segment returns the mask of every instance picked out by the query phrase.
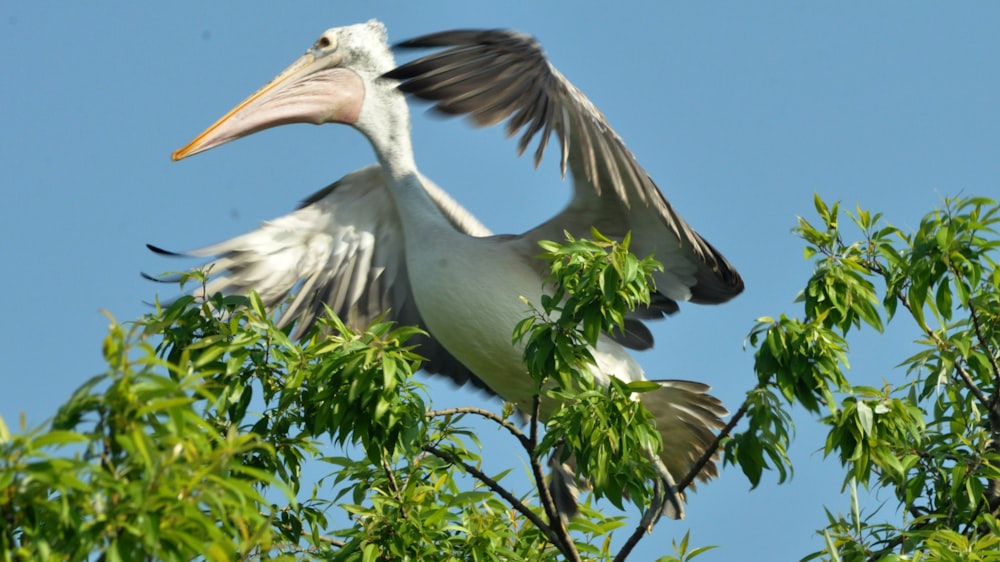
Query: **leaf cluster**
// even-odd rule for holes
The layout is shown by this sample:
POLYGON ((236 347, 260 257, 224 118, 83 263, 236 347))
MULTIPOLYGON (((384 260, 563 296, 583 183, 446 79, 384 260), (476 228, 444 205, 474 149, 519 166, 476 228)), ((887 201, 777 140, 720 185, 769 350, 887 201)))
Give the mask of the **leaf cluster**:
POLYGON ((624 382, 599 371, 589 349, 597 345, 603 334, 624 332, 626 315, 640 306, 649 304, 654 272, 663 269, 651 256, 641 260, 629 251, 630 235, 618 243, 593 230, 593 240, 577 239, 567 234, 567 243, 541 242, 542 256, 550 265, 552 293, 542 297, 541 310, 519 323, 514 333, 515 342, 525 341, 524 355, 528 371, 535 380, 540 400, 553 406, 546 423, 548 431, 533 455, 537 458, 555 451, 562 462, 571 461, 586 478, 595 498, 607 498, 620 510, 626 498, 642 507, 648 505, 653 492, 651 484, 656 473, 650 460, 663 446, 651 415, 633 395, 658 388, 656 383, 645 381, 624 382))
MULTIPOLYGON (((846 214, 860 235, 854 243, 845 241, 839 204, 829 205, 817 196, 814 201, 819 224, 800 218, 796 232, 806 242, 805 257, 814 262, 814 271, 797 300, 802 304, 802 318, 763 318, 751 333, 761 391, 773 396, 766 401, 777 408, 777 396, 817 414, 827 411, 822 420, 829 428, 824 453, 837 457, 845 468, 845 488, 860 484, 890 491, 904 520, 880 522, 858 510, 856 499, 849 516, 828 515, 827 549, 808 558, 827 557, 833 560, 962 559, 985 548, 996 549, 992 536, 1000 501, 1000 472, 997 465, 1000 440, 1000 273, 996 268, 1000 207, 992 200, 977 197, 945 199, 943 207, 925 216, 912 234, 882 222, 882 216, 859 208, 846 214), (894 319, 915 335, 918 352, 901 360, 909 376, 903 383, 852 384, 847 377, 848 336, 868 330, 881 334, 894 319)), ((766 414, 762 423, 749 416, 751 431, 763 436, 762 450, 769 450, 779 414, 766 414)), ((728 450, 754 481, 760 474, 760 461, 747 463, 749 438, 737 436, 740 446, 728 450)))
MULTIPOLYGON (((650 494, 643 470, 646 452, 660 446, 648 414, 631 395, 647 387, 614 382, 606 389, 594 386, 588 346, 648 295, 647 278, 655 263, 634 258, 620 246, 603 239, 548 247, 561 275, 553 280, 559 298, 548 301, 545 314, 560 317, 556 323, 541 321, 542 312, 524 326, 524 334, 540 332, 557 354, 534 349, 548 375, 539 375, 540 396, 565 403, 542 440, 536 417, 527 436, 507 420, 513 408, 500 415, 475 408, 430 411, 425 389, 411 378, 421 359, 406 342, 418 330, 378 321, 364 330, 352 330, 331 314, 299 341, 290 340, 291 326, 278 330, 257 294, 184 296, 128 325, 112 320, 103 347, 107 370, 80 385, 48 425, 12 432, 0 418, 0 560, 45 559, 185 560, 199 557, 211 560, 319 558, 341 560, 525 560, 562 555, 571 559, 624 559, 628 551, 611 552, 611 533, 624 524, 622 516, 602 514, 586 502, 567 528, 546 502, 540 461, 552 448, 567 451, 588 472, 600 494, 620 506, 625 498, 641 502, 650 494), (542 500, 515 496, 500 484, 509 471, 488 475, 483 469, 478 434, 460 424, 469 415, 481 417, 509 432, 528 452, 542 500), (322 478, 306 477, 317 466, 327 467, 322 478), (327 454, 330 441, 342 454, 327 454)), ((198 271, 183 278, 204 284, 207 275, 198 271)))
POLYGON ((258 296, 246 298, 217 295, 202 300, 186 296, 126 327, 113 321, 103 347, 108 370, 86 382, 62 406, 49 427, 12 432, 0 422, 0 469, 1 559, 86 559, 98 553, 109 559, 146 560, 332 557, 344 560, 401 559, 399 545, 405 545, 412 559, 424 559, 431 549, 454 553, 455 559, 481 559, 503 542, 522 554, 545 540, 524 524, 510 525, 513 511, 479 489, 460 490, 453 464, 427 455, 428 443, 452 443, 464 461, 475 460, 454 415, 438 422, 428 415, 423 389, 410 378, 420 361, 404 341, 416 331, 378 322, 365 331, 352 331, 334 318, 321 322, 304 343, 294 342, 268 318, 258 296), (324 439, 360 450, 360 460, 324 455, 324 439), (331 466, 328 476, 310 484, 303 477, 307 463, 331 466), (394 541, 370 532, 378 528, 377 511, 394 541), (333 529, 331 515, 354 522, 348 529, 333 529), (337 502, 347 493, 352 502, 337 502))

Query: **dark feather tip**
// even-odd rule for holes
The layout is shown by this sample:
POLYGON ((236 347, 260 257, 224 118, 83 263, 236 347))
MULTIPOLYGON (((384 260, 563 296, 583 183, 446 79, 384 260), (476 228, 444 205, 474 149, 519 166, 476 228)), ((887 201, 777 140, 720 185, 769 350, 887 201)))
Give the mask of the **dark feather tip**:
POLYGON ((158 283, 171 284, 175 284, 181 281, 181 275, 166 275, 158 277, 148 274, 144 272, 140 272, 141 277, 147 280, 158 283))
POLYGON ((170 251, 151 244, 146 243, 146 246, 149 250, 159 255, 163 255, 175 257, 185 257, 185 255, 180 253, 170 251))

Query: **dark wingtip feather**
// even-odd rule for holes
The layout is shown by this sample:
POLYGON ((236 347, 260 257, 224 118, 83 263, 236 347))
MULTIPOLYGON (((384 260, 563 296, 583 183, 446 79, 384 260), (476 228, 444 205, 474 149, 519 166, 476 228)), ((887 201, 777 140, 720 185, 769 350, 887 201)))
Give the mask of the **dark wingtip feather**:
POLYGON ((176 275, 164 276, 160 277, 154 276, 144 272, 140 272, 140 276, 144 279, 150 281, 158 283, 171 284, 175 284, 179 282, 181 278, 181 275, 176 275))
POLYGON ((188 257, 184 254, 171 251, 167 250, 151 244, 146 243, 146 247, 155 254, 176 257, 188 257))

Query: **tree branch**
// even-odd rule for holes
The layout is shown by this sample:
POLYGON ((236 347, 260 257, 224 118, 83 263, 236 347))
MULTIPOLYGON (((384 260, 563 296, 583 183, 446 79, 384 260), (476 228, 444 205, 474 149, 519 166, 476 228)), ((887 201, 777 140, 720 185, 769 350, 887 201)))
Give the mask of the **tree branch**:
POLYGON ((989 352, 989 345, 987 339, 984 337, 982 327, 977 308, 971 301, 967 303, 975 332, 980 345, 983 349, 984 353, 989 359, 993 372, 993 377, 995 384, 993 401, 990 404, 991 411, 996 408, 1000 400, 1000 364, 994 354, 989 352))
POLYGON ((440 417, 456 414, 471 414, 479 416, 494 422, 504 428, 520 442, 523 448, 530 453, 530 441, 518 427, 503 417, 491 411, 485 409, 472 407, 460 407, 445 409, 428 411, 425 416, 429 418, 440 417))
POLYGON ((638 543, 641 538, 647 534, 650 530, 644 523, 641 519, 636 528, 626 541, 612 562, 623 562, 638 543))
POLYGON ((533 397, 531 420, 529 427, 529 457, 539 496, 540 502, 550 522, 549 527, 557 539, 555 543, 567 558, 574 562, 580 562, 580 556, 556 508, 554 500, 546 483, 540 460, 536 453, 538 442, 540 400, 540 395, 536 393, 533 397))
MULTIPOLYGON (((718 451, 723 440, 729 436, 748 411, 749 399, 747 399, 735 413, 725 427, 721 430, 712 443, 702 454, 688 473, 676 485, 677 493, 682 493, 685 488, 689 486, 701 471, 718 451)), ((645 524, 641 521, 625 543, 614 559, 614 562, 623 562, 640 540, 649 530, 645 524)), ((760 383, 757 388, 763 387, 764 383, 760 383)))
MULTIPOLYGON (((678 493, 680 493, 689 486, 701 471, 718 451, 722 441, 730 435, 747 411, 749 407, 749 397, 734 414, 730 420, 726 425, 718 434, 712 444, 708 447, 688 473, 678 482, 677 487, 678 493)), ((766 383, 761 383, 755 388, 762 388, 766 383)))
MULTIPOLYGON (((402 506, 405 505, 401 494, 401 490, 397 482, 392 469, 387 460, 383 456, 382 461, 382 468, 385 473, 395 500, 402 506)), ((400 508, 400 517, 405 520, 407 517, 406 511, 400 508)))
MULTIPOLYGON (((534 396, 529 436, 525 436, 523 432, 511 422, 491 411, 473 407, 463 407, 429 411, 426 415, 429 418, 458 414, 470 414, 477 415, 494 422, 504 428, 517 439, 528 454, 541 504, 550 522, 547 526, 504 488, 474 467, 453 459, 444 459, 449 462, 460 463, 471 474, 507 500, 516 509, 527 517, 546 534, 550 541, 559 548, 568 559, 577 562, 581 559, 572 540, 567 531, 546 483, 544 473, 540 461, 535 453, 538 442, 540 396, 534 396), (527 511, 522 511, 519 506, 527 511)), ((440 457, 441 455, 426 448, 423 449, 440 457)))
MULTIPOLYGON (((983 405, 986 409, 990 428, 990 441, 987 448, 995 452, 1000 451, 1000 413, 994 400, 988 400, 982 391, 975 383, 971 376, 961 363, 956 361, 955 368, 966 386, 983 405)), ((985 492, 985 499, 991 512, 995 512, 1000 506, 1000 481, 990 478, 985 492)), ((973 519, 978 515, 977 511, 973 519)))
POLYGON ((991 407, 991 402, 977 385, 968 372, 960 362, 956 361, 955 366, 956 371, 960 376, 964 384, 982 405, 983 408, 987 410, 991 424, 992 433, 996 434, 996 432, 1000 426, 1000 417, 998 417, 991 407))
MULTIPOLYGON (((317 538, 320 542, 328 544, 342 549, 348 543, 342 540, 317 534, 317 538)), ((276 521, 275 526, 284 531, 290 531, 294 528, 289 524, 277 523, 276 521)), ((301 536, 312 538, 314 534, 312 533, 303 529, 299 531, 301 536)), ((264 516, 268 516, 268 513, 260 512, 264 516)))
POLYGON ((460 466, 470 474, 508 502, 513 508, 524 516, 536 526, 557 548, 561 543, 560 539, 553 529, 543 521, 522 502, 496 481, 474 466, 433 445, 423 445, 422 450, 452 464, 460 466))

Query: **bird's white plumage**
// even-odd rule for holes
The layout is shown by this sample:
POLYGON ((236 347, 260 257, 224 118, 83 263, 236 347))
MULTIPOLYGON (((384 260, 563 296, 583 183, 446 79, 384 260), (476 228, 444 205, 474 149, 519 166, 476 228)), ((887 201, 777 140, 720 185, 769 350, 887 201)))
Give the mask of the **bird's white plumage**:
MULTIPOLYGON (((279 324, 297 321, 295 337, 302 335, 329 307, 350 326, 361 329, 381 315, 405 325, 426 326, 415 305, 406 264, 402 227, 396 207, 380 165, 372 165, 354 172, 312 195, 295 211, 264 223, 258 229, 222 242, 187 252, 194 256, 217 256, 205 266, 212 275, 205 292, 244 293, 253 289, 269 309, 286 303, 279 324)), ((423 188, 452 227, 472 237, 491 236, 490 231, 437 185, 421 176, 423 188)), ((433 338, 422 338, 421 352, 429 360, 424 366, 431 372, 448 376, 460 384, 470 382, 483 389, 482 383, 433 338)))
MULTIPOLYGON (((529 49, 526 65, 516 55, 507 66, 487 66, 473 74, 490 77, 462 81, 436 75, 436 68, 451 68, 453 54, 445 50, 443 66, 429 57, 395 70, 383 25, 374 22, 328 30, 304 56, 174 156, 183 157, 268 127, 296 121, 349 123, 366 135, 380 164, 355 172, 308 199, 303 207, 246 235, 198 251, 198 255, 220 255, 210 290, 239 291, 258 290, 270 307, 294 294, 284 317, 310 324, 326 304, 353 325, 361 325, 389 309, 391 318, 405 324, 418 324, 430 333, 419 350, 430 358, 429 370, 485 384, 490 390, 528 410, 535 390, 523 364, 522 349, 510 342, 515 325, 530 312, 523 298, 538 307, 545 288, 546 264, 536 258, 539 240, 562 238, 564 231, 585 237, 593 226, 614 238, 631 231, 634 250, 642 254, 652 253, 666 264, 653 305, 635 316, 651 319, 676 310, 676 301, 722 302, 742 290, 742 281, 721 255, 699 237, 672 209, 594 106, 554 70, 538 49, 529 49), (563 163, 569 162, 574 178, 574 197, 565 210, 523 235, 495 236, 417 171, 409 135, 409 114, 404 97, 384 75, 406 68, 433 91, 447 90, 445 98, 459 111, 481 111, 481 122, 511 117, 513 124, 532 122, 522 142, 542 130, 542 151, 550 131, 560 136, 563 163), (491 90, 505 104, 476 109, 477 95, 491 90), (296 113, 296 94, 301 96, 301 114, 296 113), (508 94, 529 93, 525 101, 508 94)), ((664 442, 665 483, 685 475, 709 444, 726 411, 704 385, 687 381, 663 381, 660 389, 641 397, 656 417, 664 442)), ((619 342, 603 335, 593 352, 597 382, 607 385, 609 375, 627 381, 646 380, 641 367, 619 342)), ((482 44, 458 52, 460 78, 476 65, 460 60, 484 45, 488 55, 494 35, 486 35, 482 44)), ((620 339, 640 347, 649 345, 652 339, 636 318, 630 318, 635 336, 620 339)), ((499 34, 501 38, 524 50, 523 36, 499 34)), ((703 480, 718 474, 711 461, 699 475, 703 480)), ((468 31, 440 35, 470 42, 468 31)), ((682 506, 675 498, 666 510, 680 516, 682 506)), ((557 405, 546 403, 540 415, 544 421, 557 405)))

